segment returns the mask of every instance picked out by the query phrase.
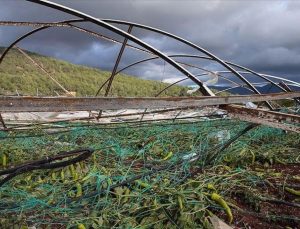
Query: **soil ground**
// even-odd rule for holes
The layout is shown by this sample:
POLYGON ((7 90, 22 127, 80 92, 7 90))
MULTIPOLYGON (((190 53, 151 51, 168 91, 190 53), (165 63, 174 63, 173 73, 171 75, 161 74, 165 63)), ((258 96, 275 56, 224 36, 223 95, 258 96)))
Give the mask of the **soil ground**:
MULTIPOLYGON (((234 219, 233 228, 265 229, 288 228, 300 228, 300 222, 296 218, 300 219, 300 197, 285 191, 284 186, 291 185, 295 191, 300 189, 300 180, 299 178, 300 164, 290 164, 286 165, 278 164, 266 168, 253 168, 251 169, 262 171, 268 171, 274 173, 274 178, 268 179, 266 183, 257 188, 262 196, 271 196, 275 199, 285 201, 289 203, 293 203, 298 204, 299 207, 289 206, 285 203, 275 203, 273 202, 250 199, 243 193, 232 193, 232 203, 239 208, 232 208, 234 219)), ((226 222, 226 213, 214 212, 216 214, 226 222)))

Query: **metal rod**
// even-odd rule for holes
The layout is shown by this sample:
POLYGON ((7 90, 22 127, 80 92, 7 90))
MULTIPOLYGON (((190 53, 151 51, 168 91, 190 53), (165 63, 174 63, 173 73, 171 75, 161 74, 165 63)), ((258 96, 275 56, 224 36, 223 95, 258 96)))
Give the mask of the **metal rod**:
MULTIPOLYGON (((116 61, 114 66, 113 70, 109 79, 108 85, 106 89, 105 94, 104 96, 108 96, 113 80, 120 62, 122 56, 126 46, 128 39, 129 38, 125 38, 122 45, 120 50, 116 61)), ((131 24, 126 32, 130 34, 132 30, 133 26, 131 24)), ((98 91, 96 95, 97 96, 100 91, 98 91)))
MULTIPOLYGON (((122 55, 125 49, 128 39, 129 38, 125 38, 123 42, 116 61, 112 72, 111 75, 108 80, 108 84, 106 89, 105 94, 104 96, 107 97, 111 88, 113 80, 120 62, 121 60, 122 55)), ((130 25, 127 31, 127 33, 131 33, 133 27, 134 26, 130 25)), ((101 117, 102 111, 103 110, 100 110, 97 118, 101 117)), ((95 96, 97 96, 102 88, 103 87, 100 87, 95 96)))

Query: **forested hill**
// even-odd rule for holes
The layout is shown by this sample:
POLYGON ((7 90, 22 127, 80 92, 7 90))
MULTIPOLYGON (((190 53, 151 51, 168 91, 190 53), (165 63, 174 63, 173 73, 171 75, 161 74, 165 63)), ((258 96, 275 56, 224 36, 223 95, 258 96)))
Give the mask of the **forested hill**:
MULTIPOLYGON (((63 94, 63 90, 58 86, 42 71, 38 67, 34 66, 30 60, 17 50, 13 49, 8 54, 0 66, 0 95, 13 95, 17 94, 28 95, 37 95, 37 91, 40 96, 63 94)), ((77 65, 53 58, 39 55, 31 52, 27 52, 28 55, 38 63, 42 65, 44 69, 69 91, 75 91, 77 96, 94 96, 102 83, 109 77, 111 73, 94 68, 77 65)), ((153 96, 159 91, 168 85, 168 84, 150 80, 145 80, 135 77, 123 74, 119 74, 114 79, 110 96, 153 96)), ((187 89, 179 86, 173 86, 162 95, 170 96, 183 95, 187 89)), ((3 53, 4 48, 0 48, 0 53, 3 53)), ((102 89, 102 94, 105 92, 102 89)))

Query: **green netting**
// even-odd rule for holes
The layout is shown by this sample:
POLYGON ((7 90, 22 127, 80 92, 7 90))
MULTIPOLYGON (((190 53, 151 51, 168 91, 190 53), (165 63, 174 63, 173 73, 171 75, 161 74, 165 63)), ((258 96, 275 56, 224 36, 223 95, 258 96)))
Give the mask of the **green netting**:
POLYGON ((2 132, 0 136, 0 155, 3 163, 3 156, 7 156, 7 166, 13 165, 66 151, 85 147, 95 149, 94 156, 86 161, 62 169, 34 171, 17 177, 0 187, 0 216, 2 228, 11 228, 16 225, 56 228, 74 227, 113 228, 209 228, 207 217, 210 213, 209 208, 222 208, 211 199, 211 193, 216 191, 225 198, 232 190, 240 188, 253 191, 258 183, 263 181, 262 175, 246 168, 258 163, 266 166, 277 161, 284 163, 291 162, 299 162, 299 135, 291 133, 287 134, 281 130, 260 126, 242 136, 225 150, 218 152, 224 143, 250 124, 224 119, 222 120, 180 123, 164 122, 144 125, 98 126, 91 124, 87 126, 83 123, 58 123, 64 130, 55 134, 48 129, 36 128, 32 130, 7 133, 2 132))

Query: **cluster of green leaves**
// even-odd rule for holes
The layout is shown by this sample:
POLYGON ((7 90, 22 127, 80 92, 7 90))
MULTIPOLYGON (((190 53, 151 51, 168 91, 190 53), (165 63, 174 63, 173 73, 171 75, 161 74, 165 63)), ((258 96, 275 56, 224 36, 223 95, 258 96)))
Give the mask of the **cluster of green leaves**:
MULTIPOLYGON (((1 64, 0 67, 0 75, 1 79, 0 84, 0 94, 5 95, 17 94, 30 95, 43 95, 49 95, 65 94, 59 86, 58 86, 43 72, 28 59, 17 50, 13 49, 8 54, 1 64)), ((41 65, 48 72, 61 84, 69 91, 75 91, 77 96, 94 96, 102 84, 110 77, 111 73, 107 71, 103 71, 98 69, 84 66, 76 65, 63 61, 29 52, 27 52, 31 58, 41 65)), ((114 79, 110 93, 111 96, 153 96, 168 85, 168 84, 150 80, 146 80, 123 74, 118 74, 114 79)), ((185 95, 186 89, 185 87, 177 86, 173 86, 161 94, 164 96, 172 96, 185 95)), ((3 53, 4 49, 0 47, 0 53, 3 53)), ((103 95, 106 88, 104 88, 101 93, 103 95)))

